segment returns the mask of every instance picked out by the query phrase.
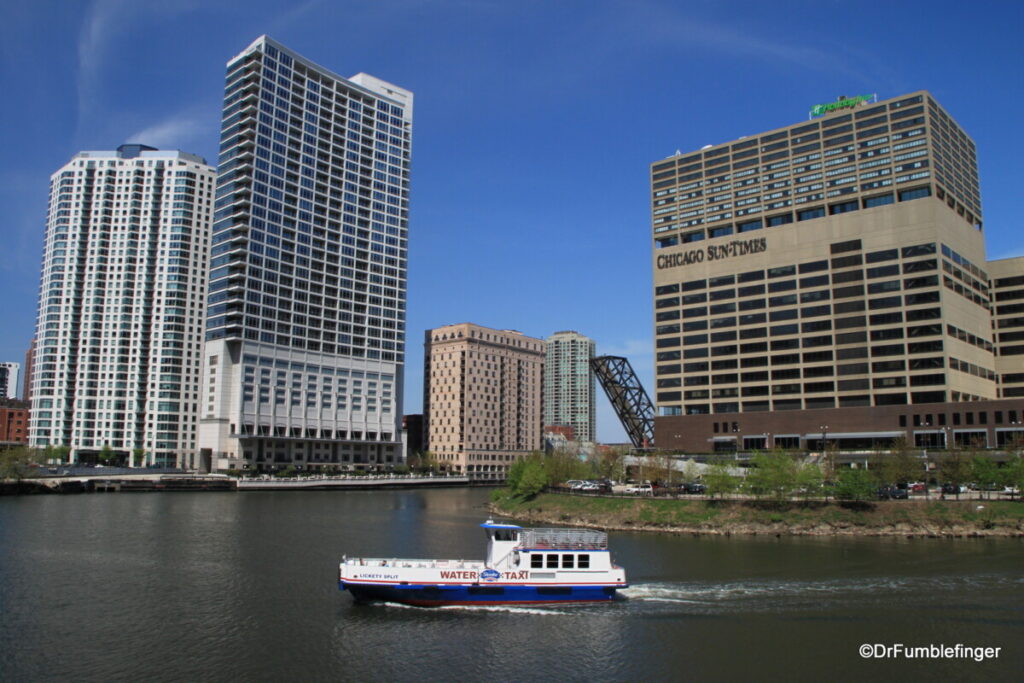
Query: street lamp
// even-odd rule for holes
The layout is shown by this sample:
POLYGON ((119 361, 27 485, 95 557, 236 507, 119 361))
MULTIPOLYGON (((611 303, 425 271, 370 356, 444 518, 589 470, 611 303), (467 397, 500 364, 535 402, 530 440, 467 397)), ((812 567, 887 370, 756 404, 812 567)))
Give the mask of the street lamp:
POLYGON ((828 425, 823 425, 819 427, 822 434, 822 449, 823 451, 827 450, 827 435, 828 425))

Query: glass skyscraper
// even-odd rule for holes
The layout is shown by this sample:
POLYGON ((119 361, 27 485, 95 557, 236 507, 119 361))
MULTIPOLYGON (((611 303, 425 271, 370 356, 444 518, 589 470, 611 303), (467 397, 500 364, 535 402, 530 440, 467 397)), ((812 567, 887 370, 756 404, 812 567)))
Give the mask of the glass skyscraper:
POLYGON ((211 467, 268 470, 290 465, 305 469, 356 468, 397 463, 401 457, 400 428, 404 354, 409 174, 413 93, 363 73, 344 79, 264 36, 228 62, 212 244, 199 444, 211 467))
POLYGON ((596 440, 596 381, 589 362, 595 357, 595 341, 574 331, 559 331, 545 339, 546 359, 544 378, 544 426, 569 426, 573 428, 574 438, 578 441, 588 442, 596 440))

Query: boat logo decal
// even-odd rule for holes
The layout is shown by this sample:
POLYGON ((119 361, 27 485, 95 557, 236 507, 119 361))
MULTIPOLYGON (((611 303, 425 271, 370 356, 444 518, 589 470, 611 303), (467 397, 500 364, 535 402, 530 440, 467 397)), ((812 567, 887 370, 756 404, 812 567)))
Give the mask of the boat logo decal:
POLYGON ((501 574, 499 571, 492 569, 486 569, 480 573, 480 579, 484 581, 493 581, 497 580, 501 578, 501 574))

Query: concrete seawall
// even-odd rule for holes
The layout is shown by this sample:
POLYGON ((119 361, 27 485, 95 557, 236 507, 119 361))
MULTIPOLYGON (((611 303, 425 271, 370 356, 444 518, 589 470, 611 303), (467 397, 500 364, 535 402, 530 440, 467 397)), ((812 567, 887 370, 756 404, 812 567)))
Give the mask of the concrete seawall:
POLYGON ((451 476, 428 477, 412 476, 397 476, 379 475, 381 476, 288 478, 284 479, 271 478, 263 479, 237 479, 237 489, 241 491, 276 490, 355 489, 422 487, 465 486, 471 483, 467 477, 451 476))
POLYGON ((60 493, 150 492, 165 491, 258 491, 281 490, 350 490, 493 485, 497 482, 475 482, 464 476, 373 475, 367 476, 318 476, 308 477, 239 479, 220 474, 155 473, 119 474, 105 473, 98 474, 43 477, 1 482, 0 494, 60 493))

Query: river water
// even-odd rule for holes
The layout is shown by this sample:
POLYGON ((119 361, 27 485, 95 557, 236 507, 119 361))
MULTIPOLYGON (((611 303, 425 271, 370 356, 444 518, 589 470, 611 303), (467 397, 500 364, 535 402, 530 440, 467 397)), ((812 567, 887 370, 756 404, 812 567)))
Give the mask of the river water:
POLYGON ((470 558, 483 557, 486 489, 218 493, 96 494, 0 498, 0 680, 282 681, 286 680, 391 681, 662 681, 692 679, 729 680, 921 680, 1019 680, 1024 662, 1024 544, 1020 540, 827 538, 704 538, 631 533, 611 533, 611 547, 632 585, 616 603, 590 606, 457 608, 424 609, 387 605, 357 605, 335 585, 340 555, 470 558), (863 659, 861 644, 1001 647, 993 659, 863 659))

